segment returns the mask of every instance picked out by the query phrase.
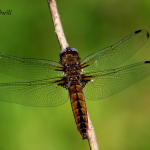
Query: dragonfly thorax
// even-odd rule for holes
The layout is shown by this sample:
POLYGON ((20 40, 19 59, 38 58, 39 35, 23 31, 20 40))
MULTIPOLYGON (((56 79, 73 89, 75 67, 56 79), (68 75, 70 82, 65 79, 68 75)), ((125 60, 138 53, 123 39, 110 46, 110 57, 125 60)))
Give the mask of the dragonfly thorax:
POLYGON ((74 82, 72 83, 76 84, 76 82, 80 82, 81 81, 82 71, 78 61, 75 61, 74 57, 72 60, 69 56, 69 61, 67 58, 66 62, 69 62, 64 65, 64 70, 63 68, 64 72, 64 75, 66 78, 68 82, 74 82))

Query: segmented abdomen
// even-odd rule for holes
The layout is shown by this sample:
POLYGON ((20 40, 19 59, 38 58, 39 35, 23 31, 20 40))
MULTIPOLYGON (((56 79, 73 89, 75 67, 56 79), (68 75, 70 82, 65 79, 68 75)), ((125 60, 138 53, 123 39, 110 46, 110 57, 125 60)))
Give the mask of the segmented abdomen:
POLYGON ((87 137, 88 124, 87 111, 87 110, 84 97, 82 87, 79 85, 71 85, 69 89, 69 91, 71 103, 72 108, 74 116, 78 131, 79 131, 83 138, 84 139, 88 138, 87 137))

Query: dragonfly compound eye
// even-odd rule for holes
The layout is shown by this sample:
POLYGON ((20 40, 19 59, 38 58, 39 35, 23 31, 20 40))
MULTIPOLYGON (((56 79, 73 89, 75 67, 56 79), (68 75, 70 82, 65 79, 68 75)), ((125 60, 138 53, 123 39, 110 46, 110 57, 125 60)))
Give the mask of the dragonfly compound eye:
POLYGON ((74 48, 67 48, 69 49, 65 49, 60 52, 60 59, 61 59, 66 56, 66 55, 71 54, 74 56, 78 56, 78 51, 74 48))

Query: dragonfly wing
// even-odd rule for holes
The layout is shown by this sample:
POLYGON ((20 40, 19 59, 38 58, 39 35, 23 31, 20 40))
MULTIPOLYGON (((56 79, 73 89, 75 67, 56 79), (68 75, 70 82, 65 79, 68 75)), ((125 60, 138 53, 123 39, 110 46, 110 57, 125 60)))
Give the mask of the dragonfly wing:
POLYGON ((110 96, 123 90, 133 84, 141 80, 150 75, 150 61, 144 61, 146 62, 141 62, 127 66, 115 69, 108 70, 95 73, 92 74, 92 73, 86 75, 92 77, 90 81, 85 86, 83 90, 86 98, 92 100, 97 100, 105 98, 110 96))
POLYGON ((0 72, 18 78, 26 79, 31 80, 35 80, 46 79, 56 77, 63 77, 63 75, 62 71, 58 71, 61 70, 61 65, 58 63, 53 61, 47 60, 38 59, 26 58, 17 57, 1 53, 0 54, 0 72))
POLYGON ((80 62, 83 69, 83 73, 86 73, 100 71, 107 70, 113 68, 114 68, 120 65, 128 59, 140 49, 144 44, 147 40, 149 36, 149 33, 145 30, 139 30, 129 35, 115 44, 111 46, 96 52, 88 56, 80 62))
POLYGON ((12 103, 16 103, 18 104, 36 107, 51 107, 61 105, 65 103, 68 99, 68 91, 64 88, 54 83, 56 81, 56 77, 55 80, 53 79, 42 80, 30 82, 12 83, 0 83, 0 101, 4 101, 12 103))

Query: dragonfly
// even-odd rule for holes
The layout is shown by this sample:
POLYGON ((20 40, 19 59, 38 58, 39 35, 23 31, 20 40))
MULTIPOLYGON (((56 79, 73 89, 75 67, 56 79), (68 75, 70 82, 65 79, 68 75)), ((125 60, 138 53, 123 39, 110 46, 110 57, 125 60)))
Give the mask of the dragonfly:
POLYGON ((1 53, 0 54, 0 72, 17 78, 23 79, 27 79, 27 82, 0 83, 0 101, 7 102, 36 107, 53 107, 61 105, 67 102, 70 96, 70 101, 78 131, 79 131, 83 139, 88 139, 88 124, 87 109, 85 101, 85 97, 86 98, 93 101, 102 99, 110 96, 123 90, 133 84, 141 80, 150 75, 150 61, 146 61, 140 62, 126 66, 122 67, 117 67, 122 64, 138 51, 145 43, 149 37, 149 33, 145 30, 137 30, 113 45, 93 53, 82 60, 81 61, 77 49, 68 47, 60 52, 60 58, 59 62, 49 60, 17 57, 1 53))

